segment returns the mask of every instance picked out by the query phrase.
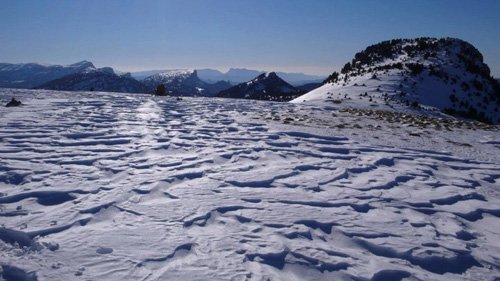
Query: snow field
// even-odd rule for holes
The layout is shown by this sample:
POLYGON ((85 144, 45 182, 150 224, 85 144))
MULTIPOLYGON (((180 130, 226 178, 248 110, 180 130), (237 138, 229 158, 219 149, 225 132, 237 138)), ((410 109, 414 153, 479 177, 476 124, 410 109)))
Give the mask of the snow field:
MULTIPOLYGON (((139 95, 13 90, 0 90, 0 100, 8 100, 14 94, 26 105, 16 108, 0 108, 0 263, 6 280, 60 280, 400 280, 493 280, 499 273, 500 164, 496 161, 488 161, 441 149, 429 142, 427 147, 407 148, 401 139, 397 145, 386 145, 369 137, 377 133, 364 130, 335 131, 312 128, 312 123, 288 125, 263 118, 266 114, 287 115, 291 110, 312 116, 331 115, 332 108, 222 99, 185 98, 181 101, 139 95)), ((498 132, 470 131, 470 138, 483 142, 477 147, 492 149, 485 154, 498 153, 498 132)), ((362 127, 373 121, 358 119, 362 127)))

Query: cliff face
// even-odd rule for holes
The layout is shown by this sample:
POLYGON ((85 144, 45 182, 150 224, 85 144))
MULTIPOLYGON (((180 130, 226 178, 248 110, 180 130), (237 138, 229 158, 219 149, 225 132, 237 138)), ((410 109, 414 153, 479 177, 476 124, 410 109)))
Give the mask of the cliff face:
POLYGON ((158 85, 163 84, 169 93, 170 95, 179 96, 216 96, 220 91, 232 87, 229 82, 220 81, 214 84, 207 83, 199 79, 196 69, 192 71, 187 70, 185 71, 173 71, 160 73, 147 77, 143 81, 149 91, 153 91, 158 85))

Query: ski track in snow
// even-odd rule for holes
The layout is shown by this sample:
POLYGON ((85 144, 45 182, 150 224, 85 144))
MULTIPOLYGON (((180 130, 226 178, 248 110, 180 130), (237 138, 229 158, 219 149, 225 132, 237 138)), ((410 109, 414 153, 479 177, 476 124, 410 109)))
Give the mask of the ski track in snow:
POLYGON ((270 111, 276 112, 293 105, 216 99, 159 99, 138 95, 9 90, 0 90, 0 100, 8 100, 14 94, 26 104, 20 108, 0 108, 0 262, 5 280, 385 280, 493 280, 500 275, 500 221, 500 164, 462 158, 440 151, 393 148, 356 141, 342 135, 314 134, 299 130, 277 130, 255 117, 270 111))

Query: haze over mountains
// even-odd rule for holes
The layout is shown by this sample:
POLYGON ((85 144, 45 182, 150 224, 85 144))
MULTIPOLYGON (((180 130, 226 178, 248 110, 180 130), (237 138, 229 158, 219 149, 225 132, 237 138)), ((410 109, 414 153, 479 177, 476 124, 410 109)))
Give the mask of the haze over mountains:
MULTIPOLYGON (((243 68, 231 68, 225 73, 215 69, 206 68, 202 69, 197 69, 198 78, 208 83, 214 83, 220 81, 227 81, 234 85, 252 80, 261 74, 266 73, 266 71, 261 71, 243 68)), ((312 75, 301 73, 280 72, 276 72, 277 75, 289 83, 294 86, 298 86, 310 83, 315 83, 322 82, 326 76, 312 75)), ((184 69, 173 69, 171 70, 153 70, 147 71, 131 72, 131 75, 138 80, 142 80, 149 76, 160 73, 189 71, 184 69)))

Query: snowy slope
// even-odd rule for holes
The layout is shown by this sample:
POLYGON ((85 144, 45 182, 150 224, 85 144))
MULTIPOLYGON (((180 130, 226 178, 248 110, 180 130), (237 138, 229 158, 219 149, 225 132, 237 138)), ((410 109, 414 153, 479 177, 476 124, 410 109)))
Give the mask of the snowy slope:
POLYGON ((25 106, 13 108, 0 107, 0 267, 5 280, 404 280, 496 280, 500 271, 500 192, 499 128, 456 121, 386 114, 383 120, 375 113, 338 110, 330 106, 220 99, 186 98, 181 100, 138 95, 0 89, 0 101, 5 102, 15 95, 25 106))
POLYGON ((265 100, 276 101, 288 101, 298 96, 303 93, 292 86, 279 77, 275 72, 268 72, 262 74, 251 80, 237 85, 226 90, 222 91, 218 94, 219 97, 245 99, 265 100))
POLYGON ((387 41, 371 46, 362 52, 356 54, 354 59, 345 65, 340 75, 334 73, 326 84, 294 100, 295 103, 306 102, 322 103, 326 102, 341 103, 354 107, 403 110, 416 112, 435 111, 442 111, 448 114, 470 118, 488 122, 500 123, 500 88, 498 82, 490 76, 489 67, 484 63, 481 53, 468 43, 458 39, 447 38, 443 39, 426 38, 402 39, 387 41))

